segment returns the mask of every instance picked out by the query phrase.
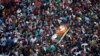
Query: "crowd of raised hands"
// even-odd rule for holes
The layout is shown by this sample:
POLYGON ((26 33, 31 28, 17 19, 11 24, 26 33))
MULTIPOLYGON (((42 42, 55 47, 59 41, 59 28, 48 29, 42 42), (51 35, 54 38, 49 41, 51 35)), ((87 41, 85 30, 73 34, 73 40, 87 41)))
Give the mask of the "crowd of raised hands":
MULTIPOLYGON (((100 56, 100 0, 27 0, 29 1, 23 0, 20 0, 17 4, 14 13, 10 13, 10 14, 4 17, 2 16, 0 16, 0 55, 17 56, 100 56), (62 40, 60 44, 57 44, 51 40, 52 35, 54 35, 56 31, 57 27, 64 24, 69 24, 70 26, 70 28, 68 32, 62 40), (72 23, 69 23, 70 22, 72 23)), ((8 6, 10 6, 9 4, 8 6)))

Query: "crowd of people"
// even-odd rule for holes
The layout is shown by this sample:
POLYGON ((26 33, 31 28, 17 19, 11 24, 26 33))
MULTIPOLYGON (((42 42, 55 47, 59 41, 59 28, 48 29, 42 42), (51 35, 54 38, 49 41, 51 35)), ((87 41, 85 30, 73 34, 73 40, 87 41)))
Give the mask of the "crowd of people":
MULTIPOLYGON (((4 17, 5 16, 0 16, 0 52, 1 56, 6 56, 4 55, 13 56, 100 56, 100 0, 32 0, 34 1, 28 0, 21 0, 17 3, 16 7, 15 12, 8 15, 4 17), (65 25, 63 24, 67 24, 71 27, 70 28, 68 32, 60 44, 56 44, 58 43, 52 41, 51 39, 52 35, 54 35, 56 31, 57 27, 61 26, 59 25, 65 25)), ((3 15, 3 10, 2 13, 3 15)))

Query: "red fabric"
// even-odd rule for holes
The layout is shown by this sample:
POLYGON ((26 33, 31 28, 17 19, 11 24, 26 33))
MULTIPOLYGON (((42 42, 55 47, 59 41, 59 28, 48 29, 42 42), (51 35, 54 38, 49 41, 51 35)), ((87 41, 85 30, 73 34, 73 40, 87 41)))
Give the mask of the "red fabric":
POLYGON ((8 3, 10 1, 8 0, 0 0, 0 3, 8 3))
POLYGON ((33 10, 33 14, 38 15, 39 10, 40 9, 36 8, 33 10))
POLYGON ((100 27, 98 30, 98 35, 100 40, 100 27))
POLYGON ((13 1, 17 3, 21 1, 19 0, 15 0, 16 1, 13 1))
POLYGON ((41 4, 41 1, 39 0, 35 0, 34 5, 38 8, 40 8, 41 4))
POLYGON ((40 46, 38 45, 36 45, 36 49, 40 49, 40 46))

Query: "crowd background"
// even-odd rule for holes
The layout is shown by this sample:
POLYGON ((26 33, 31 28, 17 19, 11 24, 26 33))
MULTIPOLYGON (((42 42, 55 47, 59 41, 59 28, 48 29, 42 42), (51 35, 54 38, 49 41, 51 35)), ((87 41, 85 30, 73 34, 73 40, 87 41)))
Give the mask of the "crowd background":
POLYGON ((0 0, 1 1, 10 1, 8 2, 0 2, 4 7, 0 7, 0 52, 1 56, 100 56, 100 0, 0 0), (57 44, 51 40, 52 35, 55 34, 56 28, 63 24, 68 24, 70 25, 70 29, 69 31, 61 42, 60 44, 57 44))

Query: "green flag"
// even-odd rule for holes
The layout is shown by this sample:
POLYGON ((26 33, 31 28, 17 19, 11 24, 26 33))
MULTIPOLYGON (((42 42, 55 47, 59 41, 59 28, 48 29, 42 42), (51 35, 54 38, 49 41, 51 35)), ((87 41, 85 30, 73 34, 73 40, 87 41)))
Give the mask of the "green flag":
POLYGON ((58 36, 56 33, 51 37, 52 41, 60 43, 69 30, 71 28, 65 27, 68 28, 61 36, 58 36))

